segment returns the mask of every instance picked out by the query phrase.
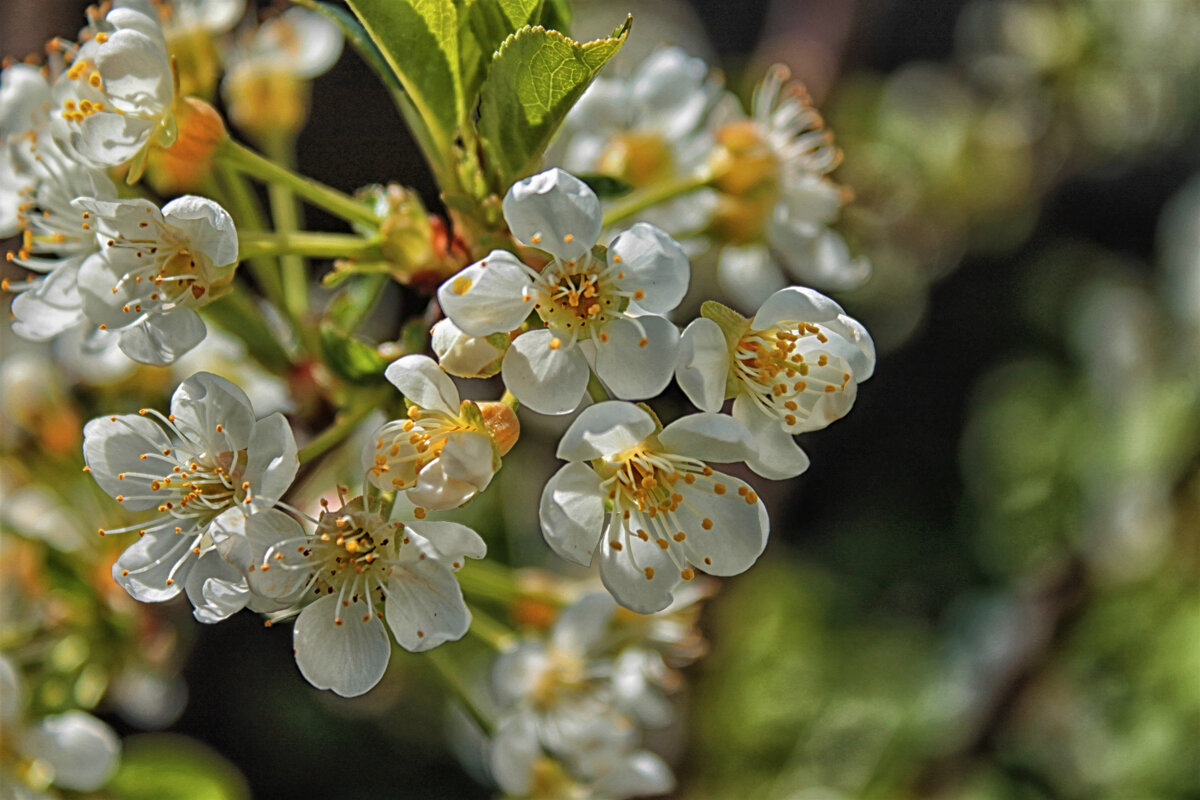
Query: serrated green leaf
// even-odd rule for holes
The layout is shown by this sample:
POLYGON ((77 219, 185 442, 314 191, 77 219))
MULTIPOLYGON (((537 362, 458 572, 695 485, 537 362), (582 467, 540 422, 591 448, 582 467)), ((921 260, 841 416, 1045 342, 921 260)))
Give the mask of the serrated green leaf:
POLYGON ((348 5, 361 22, 391 68, 414 106, 438 141, 448 148, 463 112, 463 100, 459 61, 459 33, 458 12, 454 0, 347 0, 348 5))
POLYGON ((581 44, 556 31, 549 31, 541 27, 525 27, 508 37, 496 55, 482 89, 478 128, 487 160, 487 173, 495 191, 502 192, 516 180, 539 168, 541 156, 569 111, 608 60, 618 52, 629 32, 631 17, 608 38, 581 44))
POLYGON ((389 364, 378 352, 374 345, 362 338, 344 333, 329 323, 323 323, 319 329, 319 338, 325 361, 329 368, 341 377, 352 382, 366 382, 381 375, 389 364))
POLYGON ((460 6, 460 54, 462 81, 465 104, 468 111, 473 111, 476 98, 495 54, 507 37, 522 27, 533 24, 538 21, 544 0, 465 0, 464 5, 460 6))

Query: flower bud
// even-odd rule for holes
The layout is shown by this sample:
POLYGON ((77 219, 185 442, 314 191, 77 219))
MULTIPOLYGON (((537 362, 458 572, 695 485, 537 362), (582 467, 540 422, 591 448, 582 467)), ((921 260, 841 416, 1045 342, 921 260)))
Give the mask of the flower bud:
POLYGON ((176 104, 178 136, 173 145, 165 149, 152 151, 148 166, 148 176, 153 186, 161 193, 173 194, 195 190, 211 172, 212 158, 218 145, 227 137, 224 121, 218 111, 209 104, 194 97, 186 97, 176 104))
POLYGON ((449 374, 466 378, 484 378, 494 376, 500 371, 504 355, 511 341, 508 333, 493 334, 485 337, 475 337, 465 334, 448 319, 443 319, 434 325, 431 331, 432 348, 438 357, 441 368, 449 374))
POLYGON ((483 418, 485 427, 495 443, 501 457, 507 454, 515 444, 519 437, 520 431, 520 424, 516 414, 511 407, 504 403, 498 402, 483 402, 477 404, 483 418))

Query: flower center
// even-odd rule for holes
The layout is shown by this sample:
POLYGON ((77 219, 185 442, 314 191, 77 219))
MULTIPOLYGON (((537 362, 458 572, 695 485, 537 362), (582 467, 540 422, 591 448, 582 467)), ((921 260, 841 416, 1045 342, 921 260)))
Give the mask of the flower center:
POLYGON ((534 681, 530 694, 533 704, 540 709, 552 708, 565 696, 582 688, 587 678, 585 664, 580 657, 572 653, 551 648, 545 665, 534 681))
POLYGON ((593 326, 597 328, 620 316, 629 303, 628 293, 621 292, 616 285, 616 279, 607 266, 599 265, 588 256, 588 265, 582 269, 569 262, 566 266, 572 272, 563 272, 555 264, 543 272, 539 284, 540 293, 535 309, 548 328, 560 331, 572 337, 588 336, 593 326))
POLYGON ((451 435, 477 429, 461 417, 453 416, 441 411, 412 406, 409 410, 407 420, 390 422, 383 427, 376 442, 374 464, 368 470, 378 479, 383 480, 386 472, 391 486, 397 490, 409 489, 415 486, 419 472, 440 455, 451 435))
POLYGON ((780 418, 789 426, 794 426, 808 418, 816 404, 826 395, 845 392, 852 375, 842 359, 813 348, 827 343, 830 339, 816 324, 800 321, 790 321, 766 330, 750 330, 740 339, 735 349, 733 371, 738 380, 764 411, 780 418))
POLYGON ((602 153, 597 163, 597 171, 603 174, 614 175, 634 187, 640 188, 672 178, 674 173, 673 153, 661 136, 651 133, 629 133, 616 135, 602 153))

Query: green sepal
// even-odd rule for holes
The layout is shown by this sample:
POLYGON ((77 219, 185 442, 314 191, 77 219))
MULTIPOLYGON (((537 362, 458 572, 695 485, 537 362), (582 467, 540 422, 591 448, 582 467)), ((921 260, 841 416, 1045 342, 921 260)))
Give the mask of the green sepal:
POLYGON ((703 302, 701 309, 701 316, 714 322, 721 328, 731 352, 736 348, 737 344, 750 328, 751 320, 743 316, 733 309, 713 300, 703 302))
POLYGON ((486 159, 485 170, 494 190, 501 194, 516 181, 540 168, 542 155, 561 125, 564 118, 603 67, 620 49, 629 33, 633 17, 629 17, 610 37, 586 43, 575 42, 560 32, 538 27, 524 27, 508 37, 497 52, 482 88, 477 129, 486 159))

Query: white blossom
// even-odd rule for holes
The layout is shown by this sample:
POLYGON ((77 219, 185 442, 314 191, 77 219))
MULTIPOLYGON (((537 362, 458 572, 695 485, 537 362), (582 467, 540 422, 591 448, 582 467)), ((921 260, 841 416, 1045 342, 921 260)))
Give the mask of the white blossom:
POLYGON ((857 395, 857 385, 874 374, 875 347, 866 329, 831 299, 811 289, 791 287, 772 294, 751 321, 717 304, 706 304, 703 317, 692 322, 683 334, 677 381, 696 406, 707 412, 718 411, 726 398, 733 397, 732 416, 744 424, 754 438, 754 451, 746 463, 757 473, 772 480, 793 477, 808 469, 809 459, 792 438, 794 434, 822 429, 849 412, 857 395))
POLYGON ((844 240, 828 226, 835 221, 847 196, 843 190, 825 176, 840 163, 841 155, 808 97, 797 84, 789 84, 786 68, 774 67, 755 90, 750 119, 725 124, 716 134, 730 159, 727 176, 716 184, 726 195, 715 223, 717 238, 729 243, 719 254, 718 278, 723 290, 741 307, 752 308, 792 280, 830 290, 847 290, 862 284, 870 275, 870 265, 864 258, 852 258, 844 240), (760 212, 758 195, 769 189, 775 196, 760 212))
MULTIPOLYGON (((478 405, 470 401, 461 402, 453 382, 431 358, 410 354, 389 365, 385 376, 405 395, 409 408, 406 419, 389 421, 365 443, 361 459, 369 481, 384 491, 404 491, 408 500, 416 506, 436 510, 443 510, 461 506, 487 487, 500 464, 500 450, 478 405)), ((506 417, 516 426, 516 416, 509 409, 506 417)))
POLYGON ((0 655, 0 727, 3 731, 6 750, 26 759, 36 759, 45 774, 40 776, 40 786, 24 786, 19 774, 6 774, 4 759, 0 759, 0 789, 6 790, 5 797, 29 798, 50 797, 41 791, 47 784, 63 789, 80 792, 90 792, 100 789, 116 770, 120 755, 120 740, 111 728, 90 714, 76 710, 44 717, 34 722, 26 721, 24 713, 24 687, 16 668, 5 656, 0 655))
POLYGON ((469 335, 460 330, 450 319, 442 319, 435 324, 430 331, 431 347, 437 356, 439 365, 447 374, 467 378, 491 377, 500 371, 503 357, 510 343, 509 335, 505 332, 479 337, 469 335))
POLYGON ((160 210, 151 202, 139 199, 112 201, 78 198, 73 204, 83 212, 83 219, 94 228, 101 247, 101 258, 89 260, 79 272, 79 286, 85 314, 102 328, 121 333, 120 348, 137 362, 159 365, 167 364, 202 341, 207 329, 195 309, 211 301, 230 285, 238 257, 237 235, 231 215, 212 200, 189 195, 174 199, 160 210))
POLYGON ((207 610, 196 615, 206 621, 232 613, 242 606, 218 601, 228 587, 204 586, 208 579, 234 579, 213 560, 215 540, 239 531, 244 515, 273 504, 288 489, 299 466, 294 438, 285 417, 277 413, 258 420, 246 395, 228 380, 201 372, 184 381, 173 394, 169 416, 147 408, 135 415, 116 415, 94 419, 84 427, 84 456, 88 469, 100 487, 130 511, 158 510, 158 518, 122 529, 101 530, 102 535, 137 530, 141 537, 122 554, 112 568, 114 580, 140 602, 159 602, 178 595, 193 568, 201 569, 202 581, 189 587, 189 595, 207 610))
POLYGON ((538 273, 507 251, 496 250, 444 283, 437 292, 443 310, 459 329, 475 337, 518 329, 532 311, 537 313, 546 327, 519 334, 504 355, 501 373, 507 387, 523 405, 541 413, 562 414, 576 409, 586 389, 590 363, 598 378, 620 399, 639 399, 657 395, 670 381, 668 362, 677 352, 679 332, 663 315, 677 306, 687 289, 690 271, 686 255, 675 241, 653 225, 641 223, 615 237, 602 260, 592 252, 602 226, 599 200, 583 182, 563 171, 555 168, 515 183, 504 198, 504 215, 515 237, 523 244, 545 251, 552 260, 538 273))
POLYGON ((174 81, 164 35, 156 13, 127 4, 110 10, 103 20, 97 21, 91 38, 78 47, 71 64, 55 81, 52 123, 56 138, 68 143, 82 159, 96 166, 114 166, 131 163, 131 177, 139 176, 150 144, 171 145, 178 134, 174 115, 174 81))
POLYGON ((484 542, 472 529, 454 522, 416 520, 405 522, 388 519, 361 496, 321 515, 311 536, 293 519, 280 511, 266 511, 247 518, 244 538, 232 537, 220 543, 224 557, 243 571, 252 593, 283 603, 294 603, 309 595, 315 598, 300 611, 293 633, 295 657, 302 674, 314 686, 348 697, 361 695, 376 685, 386 670, 391 648, 383 621, 403 648, 417 653, 463 637, 472 619, 454 574, 468 558, 481 558, 487 553, 484 542))
POLYGON ((688 415, 661 429, 656 419, 642 408, 626 402, 606 401, 586 408, 566 431, 558 447, 558 457, 570 461, 549 480, 542 494, 539 516, 546 541, 560 556, 587 566, 599 550, 601 580, 617 601, 631 610, 647 614, 668 607, 678 582, 695 578, 694 568, 718 576, 736 575, 751 567, 765 547, 768 533, 767 511, 755 492, 744 482, 713 470, 705 461, 729 462, 750 459, 754 443, 743 425, 729 417, 711 413, 688 415))

